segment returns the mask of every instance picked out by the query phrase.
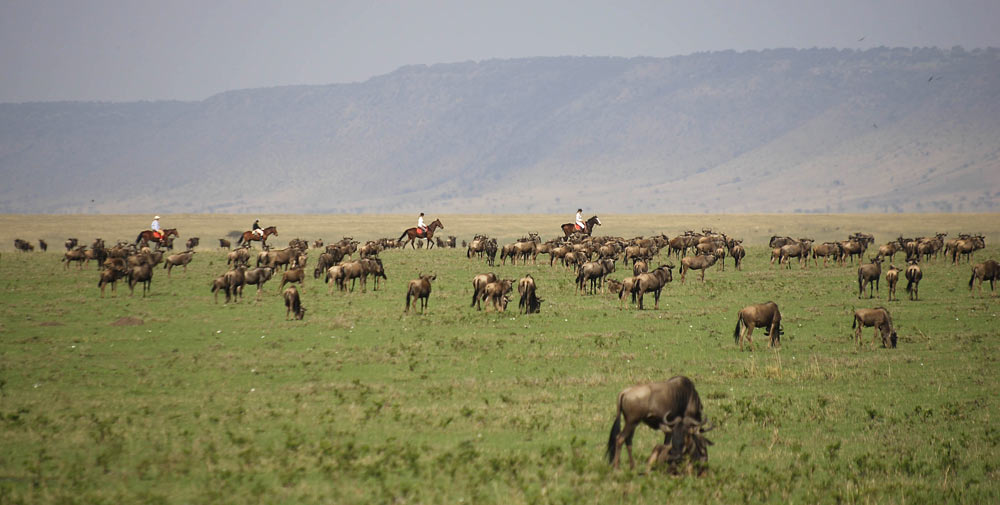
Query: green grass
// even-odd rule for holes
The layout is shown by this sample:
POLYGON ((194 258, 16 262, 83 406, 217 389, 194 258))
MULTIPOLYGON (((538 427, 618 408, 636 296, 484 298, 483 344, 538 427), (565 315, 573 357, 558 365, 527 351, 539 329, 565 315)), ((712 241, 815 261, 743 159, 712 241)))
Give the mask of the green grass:
MULTIPOLYGON (((709 269, 705 283, 676 280, 665 289, 659 310, 620 310, 613 296, 577 296, 568 270, 543 266, 498 266, 492 270, 509 279, 531 272, 545 301, 540 315, 488 314, 469 308, 472 275, 492 269, 456 250, 383 252, 388 280, 378 291, 328 295, 324 286, 310 278, 303 293, 306 321, 287 321, 275 280, 267 284, 260 304, 249 289, 243 303, 214 305, 208 284, 225 269, 224 256, 204 243, 187 272, 155 270, 151 296, 98 297, 96 269, 64 271, 58 254, 2 254, 0 271, 0 503, 729 503, 733 502, 828 503, 996 502, 1000 497, 998 299, 968 294, 969 267, 937 262, 925 263, 920 302, 904 301, 886 302, 886 284, 877 300, 857 299, 856 267, 769 269, 765 247, 751 246, 744 271, 709 269), (666 379, 679 373, 692 377, 716 429, 711 435, 710 471, 702 477, 679 477, 641 468, 658 437, 644 426, 635 437, 636 470, 611 471, 603 458, 618 391, 638 382, 666 379), (755 331, 755 352, 739 352, 731 337, 738 309, 770 299, 780 304, 786 332, 780 350, 768 350, 762 330, 755 331), (861 349, 853 344, 852 309, 887 305, 901 337, 898 350, 876 348, 869 328, 861 349), (404 285, 422 271, 438 274, 427 315, 403 314, 404 285), (122 318, 142 319, 142 325, 116 326, 122 318)), ((977 254, 977 261, 1000 256, 992 246, 977 254)))

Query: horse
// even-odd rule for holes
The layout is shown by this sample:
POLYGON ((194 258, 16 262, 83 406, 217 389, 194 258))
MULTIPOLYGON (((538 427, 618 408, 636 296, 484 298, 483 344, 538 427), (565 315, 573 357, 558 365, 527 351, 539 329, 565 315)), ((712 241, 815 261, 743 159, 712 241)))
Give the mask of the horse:
POLYGON ((161 244, 164 239, 171 236, 179 237, 179 233, 175 227, 170 229, 165 229, 161 231, 162 234, 160 238, 155 238, 153 230, 145 230, 140 232, 135 243, 137 245, 141 242, 145 245, 150 241, 156 242, 157 244, 161 244))
MULTIPOLYGON (((585 223, 585 230, 582 232, 591 237, 594 226, 598 226, 602 224, 596 215, 588 219, 585 223)), ((560 226, 566 237, 569 237, 572 233, 577 232, 575 223, 567 223, 560 226)))
POLYGON ((237 246, 244 244, 248 244, 252 241, 261 241, 262 245, 266 245, 266 241, 269 236, 272 235, 278 236, 278 232, 275 226, 270 226, 263 229, 263 235, 259 236, 253 233, 253 231, 245 231, 237 242, 237 246))
POLYGON ((427 228, 426 233, 420 233, 418 227, 412 227, 405 230, 397 240, 402 241, 400 247, 403 248, 408 243, 414 249, 416 248, 414 244, 416 239, 427 239, 428 243, 428 249, 433 247, 434 242, 430 240, 433 236, 434 230, 438 228, 445 229, 439 219, 435 219, 427 228))

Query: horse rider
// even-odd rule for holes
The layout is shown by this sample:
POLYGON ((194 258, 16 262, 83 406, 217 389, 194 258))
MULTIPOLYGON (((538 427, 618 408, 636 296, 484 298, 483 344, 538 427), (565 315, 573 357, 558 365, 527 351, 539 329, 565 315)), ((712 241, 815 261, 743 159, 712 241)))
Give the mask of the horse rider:
POLYGON ((160 216, 156 215, 153 220, 150 227, 153 233, 153 235, 156 240, 160 240, 163 238, 163 234, 161 230, 159 222, 160 216))
POLYGON ((586 225, 583 220, 582 209, 578 209, 575 218, 576 231, 586 232, 586 225))
POLYGON ((425 236, 427 232, 427 227, 424 223, 424 213, 422 212, 419 214, 417 226, 420 236, 425 236))
POLYGON ((259 219, 255 219, 255 220, 252 226, 252 234, 260 238, 264 237, 263 236, 263 230, 259 224, 259 219))

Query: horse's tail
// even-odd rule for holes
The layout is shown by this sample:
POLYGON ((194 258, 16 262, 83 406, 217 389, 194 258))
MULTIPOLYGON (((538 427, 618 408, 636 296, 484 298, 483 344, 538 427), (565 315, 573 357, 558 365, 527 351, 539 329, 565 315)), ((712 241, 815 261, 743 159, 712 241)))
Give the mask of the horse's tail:
POLYGON ((237 246, 241 246, 244 239, 244 235, 241 235, 237 241, 237 246))
POLYGON ((738 315, 737 321, 736 324, 733 335, 735 343, 739 343, 739 335, 742 319, 742 310, 738 315))
POLYGON ((397 241, 401 241, 407 236, 408 230, 404 230, 404 231, 401 235, 397 240, 397 241))
POLYGON ((144 233, 140 232, 137 237, 135 244, 139 244, 141 242, 143 235, 143 234, 144 233))
POLYGON ((610 431, 607 449, 607 455, 609 464, 613 464, 617 446, 617 438, 621 431, 622 397, 621 393, 618 398, 616 414, 615 419, 610 431))

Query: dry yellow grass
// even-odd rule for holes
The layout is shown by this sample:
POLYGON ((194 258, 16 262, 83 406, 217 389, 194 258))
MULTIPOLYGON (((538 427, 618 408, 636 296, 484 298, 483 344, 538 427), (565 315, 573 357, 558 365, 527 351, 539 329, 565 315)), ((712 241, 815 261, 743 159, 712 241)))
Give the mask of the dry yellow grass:
MULTIPOLYGON (((600 215, 603 223, 594 234, 629 237, 662 233, 673 236, 687 230, 700 230, 707 227, 744 239, 747 245, 763 245, 774 234, 813 238, 820 241, 842 239, 855 230, 873 233, 880 244, 899 236, 918 236, 946 232, 952 237, 961 232, 986 234, 988 244, 1000 238, 1000 214, 698 214, 676 215, 638 214, 600 215)), ((415 224, 417 216, 396 214, 336 215, 297 215, 165 214, 160 221, 164 227, 180 229, 181 242, 194 235, 201 238, 201 248, 216 247, 220 238, 235 230, 248 230, 256 217, 264 224, 277 226, 280 234, 275 244, 282 245, 297 237, 311 241, 321 237, 328 242, 346 236, 361 240, 399 236, 404 229, 415 224)), ((39 238, 46 240, 52 249, 61 250, 66 237, 75 237, 87 243, 99 236, 107 241, 134 240, 138 232, 148 228, 152 215, 28 215, 0 214, 0 250, 12 250, 14 238, 22 238, 36 245, 39 238)), ((505 242, 535 231, 546 239, 560 235, 559 225, 571 221, 572 213, 563 215, 541 214, 459 214, 429 215, 427 221, 439 218, 445 226, 441 236, 455 235, 460 240, 467 240, 477 233, 484 233, 505 242)))

